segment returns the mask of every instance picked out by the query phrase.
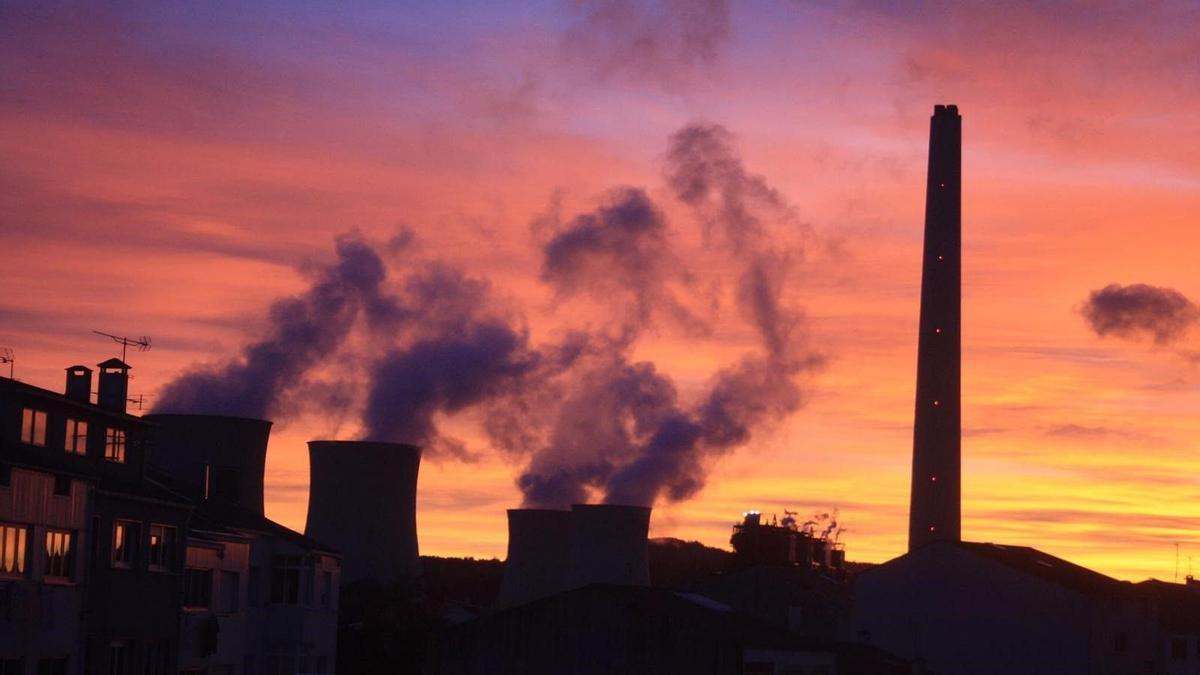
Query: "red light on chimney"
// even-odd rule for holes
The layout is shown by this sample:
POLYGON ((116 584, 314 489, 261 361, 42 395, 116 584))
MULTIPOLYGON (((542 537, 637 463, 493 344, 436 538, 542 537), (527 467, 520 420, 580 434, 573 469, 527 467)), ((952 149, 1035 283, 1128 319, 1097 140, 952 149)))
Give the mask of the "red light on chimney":
POLYGON ((929 530, 931 532, 935 531, 935 527, 930 525, 929 530))
POLYGON ((935 328, 935 332, 936 334, 940 334, 942 332, 940 326, 939 328, 935 328))
POLYGON ((937 480, 937 476, 931 476, 931 480, 932 482, 936 482, 937 480))
POLYGON ((938 255, 937 258, 938 261, 942 261, 944 260, 944 256, 940 255, 938 255))
POLYGON ((932 404, 936 407, 940 406, 940 401, 938 400, 934 400, 932 404))

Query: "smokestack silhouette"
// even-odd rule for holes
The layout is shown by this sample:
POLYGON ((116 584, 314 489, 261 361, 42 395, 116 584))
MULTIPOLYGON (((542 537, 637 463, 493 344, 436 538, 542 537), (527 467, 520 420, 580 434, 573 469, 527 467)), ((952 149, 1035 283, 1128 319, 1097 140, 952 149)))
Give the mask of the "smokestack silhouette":
POLYGON ((167 414, 147 414, 142 418, 156 425, 154 436, 155 444, 151 454, 151 465, 188 485, 194 498, 215 500, 249 509, 259 515, 264 515, 264 477, 266 453, 272 422, 263 420, 213 415, 167 414))
POLYGON ((384 585, 420 576, 416 526, 416 492, 421 449, 407 444, 361 441, 310 441, 310 493, 305 534, 338 550, 343 556, 343 584, 368 579, 384 585))
POLYGON ((961 457, 960 373, 961 339, 961 120, 955 105, 936 105, 931 124, 929 151, 915 413, 909 535, 909 551, 936 540, 960 541, 961 457))
POLYGON ((574 526, 568 587, 573 588, 595 583, 647 586, 649 582, 647 542, 651 507, 605 504, 576 504, 570 507, 574 526))
POLYGON ((544 509, 509 509, 508 513, 508 549, 502 582, 496 604, 498 608, 513 606, 551 595, 565 589, 572 548, 573 521, 571 511, 544 509))

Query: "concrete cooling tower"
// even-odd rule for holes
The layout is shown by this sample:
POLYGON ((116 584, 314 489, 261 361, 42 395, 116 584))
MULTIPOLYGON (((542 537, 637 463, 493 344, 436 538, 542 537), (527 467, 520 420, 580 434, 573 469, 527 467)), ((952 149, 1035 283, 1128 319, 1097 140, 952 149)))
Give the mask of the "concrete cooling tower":
POLYGON ((574 529, 568 581, 568 586, 573 588, 595 583, 649 586, 647 539, 651 508, 647 507, 603 504, 575 504, 571 508, 574 529))
POLYGON ((420 576, 416 524, 416 492, 421 449, 415 446, 396 443, 353 441, 310 441, 310 491, 305 534, 338 550, 343 556, 342 579, 345 583, 368 579, 384 585, 420 576))
POLYGON ((264 515, 264 498, 263 481, 268 440, 272 423, 264 420, 216 415, 167 414, 147 414, 143 419, 156 425, 151 460, 153 466, 187 485, 193 498, 217 500, 242 506, 260 515, 264 515))
POLYGON ((573 520, 571 511, 542 509, 509 509, 508 513, 508 549, 501 586, 496 604, 499 609, 521 604, 565 590, 571 555, 573 520))

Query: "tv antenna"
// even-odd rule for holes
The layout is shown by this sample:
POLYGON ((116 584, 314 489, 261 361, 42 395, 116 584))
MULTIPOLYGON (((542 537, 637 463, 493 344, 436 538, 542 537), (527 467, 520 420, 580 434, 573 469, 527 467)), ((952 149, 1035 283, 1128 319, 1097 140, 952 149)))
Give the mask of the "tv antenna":
POLYGON ((10 380, 14 378, 14 372, 15 356, 12 350, 7 347, 0 348, 0 364, 9 363, 10 371, 10 380))
POLYGON ((145 396, 144 394, 139 394, 135 397, 127 397, 127 401, 132 404, 136 404, 139 411, 143 410, 143 407, 145 396))
POLYGON ((93 330, 93 333, 110 338, 115 342, 122 345, 122 354, 121 359, 123 363, 126 359, 126 352, 129 347, 136 347, 138 352, 143 352, 148 351, 151 347, 151 338, 148 336, 142 336, 138 338, 132 338, 110 334, 99 331, 93 330))

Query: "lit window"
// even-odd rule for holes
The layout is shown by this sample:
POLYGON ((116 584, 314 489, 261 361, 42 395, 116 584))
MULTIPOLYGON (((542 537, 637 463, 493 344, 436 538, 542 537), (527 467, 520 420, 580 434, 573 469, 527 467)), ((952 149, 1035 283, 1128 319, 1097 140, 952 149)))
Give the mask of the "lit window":
POLYGON ((169 571, 172 567, 176 544, 176 532, 175 528, 163 525, 151 524, 150 532, 149 569, 159 571, 169 571))
POLYGON ((87 434, 88 426, 87 421, 70 418, 66 419, 66 429, 64 439, 65 448, 68 453, 80 455, 86 455, 87 451, 87 434))
POLYGON ((140 526, 135 522, 118 520, 114 521, 113 534, 112 566, 122 568, 132 568, 136 561, 136 555, 140 540, 140 526))
POLYGON ((47 413, 44 411, 37 410, 30 408, 24 408, 22 415, 22 425, 21 438, 22 442, 38 446, 45 446, 46 442, 46 435, 47 413))
POLYGON ((46 530, 46 553, 44 577, 68 580, 72 578, 74 558, 72 544, 72 533, 66 531, 46 530))
POLYGON ((4 524, 0 524, 0 575, 24 575, 26 567, 26 544, 27 528, 20 526, 4 524))
POLYGON ((107 428, 105 438, 105 459, 114 462, 121 463, 125 463, 126 435, 124 430, 112 428, 107 428))

